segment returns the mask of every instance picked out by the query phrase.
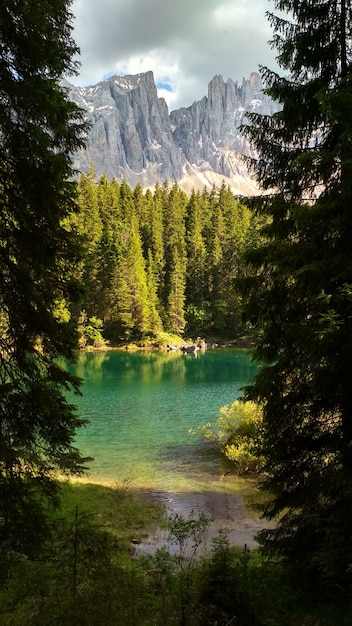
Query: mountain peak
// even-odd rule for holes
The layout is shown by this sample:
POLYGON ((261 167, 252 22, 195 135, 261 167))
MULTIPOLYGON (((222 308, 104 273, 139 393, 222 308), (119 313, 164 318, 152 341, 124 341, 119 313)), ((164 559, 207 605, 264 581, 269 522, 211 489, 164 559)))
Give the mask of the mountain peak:
POLYGON ((246 111, 256 110, 261 113, 271 115, 278 106, 263 93, 261 78, 255 71, 239 85, 230 78, 225 82, 221 75, 215 75, 208 85, 208 95, 195 102, 191 106, 169 112, 164 99, 158 97, 153 72, 149 71, 134 75, 112 76, 94 86, 82 88, 70 86, 70 97, 87 111, 87 118, 91 124, 86 147, 75 155, 75 166, 78 171, 86 172, 92 163, 98 176, 105 174, 110 178, 125 179, 133 187, 139 182, 144 188, 153 186, 157 182, 177 180, 189 192, 191 183, 195 189, 204 188, 225 179, 236 193, 253 194, 256 190, 255 184, 249 175, 241 155, 251 154, 251 148, 240 132, 240 126, 246 111))
POLYGON ((152 89, 156 88, 155 86, 154 75, 152 71, 146 71, 148 72, 141 73, 134 75, 122 75, 124 76, 114 75, 108 78, 108 82, 116 85, 123 92, 127 92, 137 88, 142 84, 147 86, 152 89))

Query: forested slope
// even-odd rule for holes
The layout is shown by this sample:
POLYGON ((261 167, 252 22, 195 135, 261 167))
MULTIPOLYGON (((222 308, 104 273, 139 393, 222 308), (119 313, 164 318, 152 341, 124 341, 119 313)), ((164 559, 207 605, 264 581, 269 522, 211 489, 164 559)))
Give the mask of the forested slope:
POLYGON ((83 174, 78 181, 78 199, 80 210, 72 218, 85 240, 85 257, 80 273, 87 290, 83 308, 88 319, 93 316, 103 320, 105 336, 115 341, 158 334, 162 330, 182 335, 185 331, 190 336, 220 336, 233 337, 241 332, 240 316, 241 302, 235 287, 235 278, 242 270, 242 255, 246 247, 253 244, 258 232, 256 221, 242 201, 235 198, 225 183, 220 188, 194 193, 189 197, 180 189, 177 183, 157 185, 153 191, 143 191, 139 184, 132 190, 124 179, 121 183, 103 176, 97 181, 92 170, 88 175, 83 174))

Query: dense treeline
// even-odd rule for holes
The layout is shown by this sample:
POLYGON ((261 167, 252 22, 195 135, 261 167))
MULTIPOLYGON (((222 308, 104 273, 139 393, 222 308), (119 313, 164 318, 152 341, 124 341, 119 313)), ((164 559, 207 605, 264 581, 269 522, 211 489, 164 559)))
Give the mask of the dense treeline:
POLYGON ((259 214, 267 217, 266 238, 249 256, 253 271, 252 277, 244 282, 244 294, 248 296, 246 318, 259 329, 255 356, 262 364, 253 384, 247 388, 247 398, 264 405, 262 452, 266 460, 264 469, 270 478, 265 484, 271 496, 264 512, 266 517, 277 522, 275 527, 260 533, 264 551, 284 558, 287 564, 301 570, 299 576, 308 580, 333 581, 343 586, 351 583, 352 543, 350 528, 352 524, 352 396, 351 373, 352 301, 352 228, 351 211, 352 189, 352 133, 351 116, 352 90, 352 2, 278 0, 274 3, 276 10, 287 12, 288 18, 277 15, 268 16, 274 30, 273 44, 278 52, 277 60, 284 72, 283 77, 267 68, 261 69, 268 95, 280 104, 281 110, 271 117, 251 113, 245 133, 258 153, 258 159, 253 162, 258 180, 264 193, 254 201, 259 214))
POLYGON ((77 342, 75 319, 58 315, 61 303, 78 301, 82 287, 72 275, 72 267, 81 258, 80 241, 75 232, 66 229, 65 224, 75 207, 75 187, 72 181, 74 173, 70 155, 82 146, 86 126, 82 111, 69 100, 66 92, 59 83, 59 77, 75 74, 76 63, 71 59, 78 51, 71 35, 72 27, 69 0, 26 2, 9 1, 0 5, 0 551, 2 565, 13 552, 34 556, 47 534, 47 506, 57 503, 58 487, 56 477, 58 473, 81 474, 86 463, 74 445, 75 430, 83 424, 67 400, 67 389, 78 389, 78 381, 58 365, 58 357, 72 358, 77 342))
POLYGON ((109 181, 104 175, 97 181, 93 170, 83 175, 77 180, 79 212, 73 216, 74 224, 84 237, 86 249, 81 278, 88 291, 83 306, 88 318, 95 317, 103 320, 105 335, 113 341, 155 335, 164 330, 176 334, 226 336, 234 337, 240 330, 240 300, 235 288, 235 278, 240 270, 243 251, 256 238, 256 222, 248 208, 232 194, 231 190, 223 183, 220 188, 186 195, 177 184, 164 183, 144 192, 139 184, 132 190, 124 180, 120 184, 115 180, 109 181))

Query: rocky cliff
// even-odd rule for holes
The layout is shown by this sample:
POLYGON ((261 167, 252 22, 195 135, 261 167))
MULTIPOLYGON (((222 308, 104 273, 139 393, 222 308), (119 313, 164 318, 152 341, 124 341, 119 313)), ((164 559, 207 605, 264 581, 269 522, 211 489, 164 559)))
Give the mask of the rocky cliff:
POLYGON ((207 185, 217 184, 224 179, 229 183, 235 193, 246 194, 255 193, 255 185, 240 155, 250 154, 251 149, 239 129, 246 111, 255 111, 266 114, 272 114, 278 106, 264 94, 260 76, 254 73, 240 84, 230 79, 225 82, 221 76, 214 76, 208 87, 208 95, 188 107, 169 112, 165 100, 158 97, 152 71, 132 76, 114 76, 93 86, 80 88, 67 84, 72 99, 87 112, 87 118, 91 124, 86 148, 75 155, 75 167, 81 172, 87 171, 92 162, 98 176, 104 173, 110 178, 125 179, 133 187, 139 182, 144 188, 152 186, 157 182, 177 180, 185 190, 200 189, 207 185))

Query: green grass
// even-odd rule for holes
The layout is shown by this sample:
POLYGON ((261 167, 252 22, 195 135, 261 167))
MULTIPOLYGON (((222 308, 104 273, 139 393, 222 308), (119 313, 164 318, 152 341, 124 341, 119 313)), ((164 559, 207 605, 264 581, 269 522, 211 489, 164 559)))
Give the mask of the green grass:
POLYGON ((161 505, 143 500, 130 490, 126 484, 117 485, 113 487, 97 484, 66 481, 61 484, 61 505, 59 513, 61 517, 72 517, 77 509, 80 514, 86 514, 91 521, 113 536, 118 542, 120 548, 129 548, 132 540, 140 540, 148 535, 157 524, 162 515, 163 510, 161 505))

